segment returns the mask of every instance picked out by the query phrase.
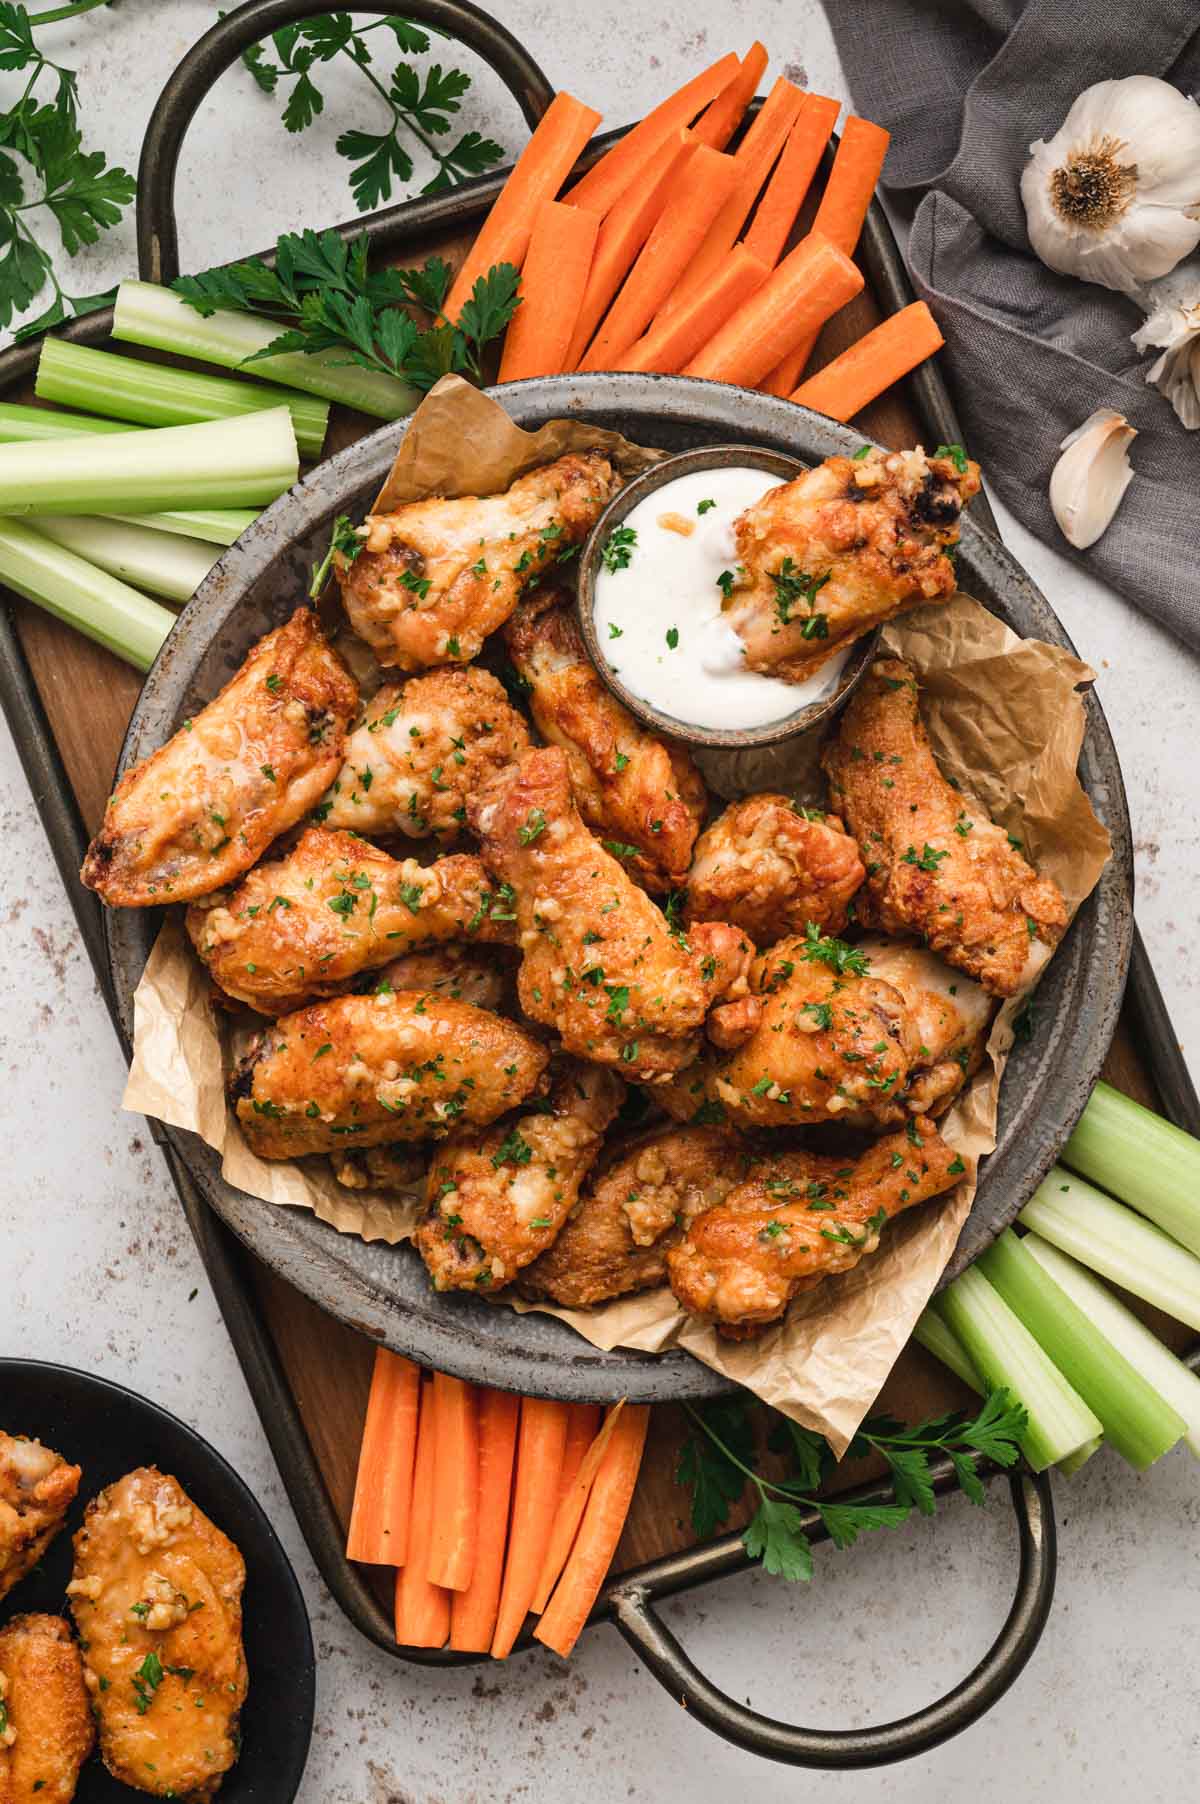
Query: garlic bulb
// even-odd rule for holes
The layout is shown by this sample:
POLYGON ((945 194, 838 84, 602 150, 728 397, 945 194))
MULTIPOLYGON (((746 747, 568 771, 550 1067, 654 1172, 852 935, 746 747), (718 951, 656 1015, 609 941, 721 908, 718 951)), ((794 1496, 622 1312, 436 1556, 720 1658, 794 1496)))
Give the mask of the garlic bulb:
POLYGON ((1052 269, 1128 293, 1169 272, 1200 243, 1200 106, 1168 83, 1150 75, 1098 82, 1077 97, 1055 137, 1034 143, 1020 182, 1029 235, 1036 254, 1052 269))
POLYGON ((1145 324, 1131 336, 1134 346, 1141 351, 1157 346, 1163 352, 1147 373, 1146 380, 1159 388, 1171 404, 1184 427, 1194 430, 1200 426, 1200 259, 1193 259, 1153 285, 1141 299, 1148 314, 1145 324))
POLYGON ((1110 523, 1133 476, 1126 449, 1136 434, 1123 415, 1110 409, 1099 409, 1062 441, 1061 453, 1050 478, 1049 495, 1051 510, 1067 541, 1079 549, 1086 549, 1099 539, 1110 523))

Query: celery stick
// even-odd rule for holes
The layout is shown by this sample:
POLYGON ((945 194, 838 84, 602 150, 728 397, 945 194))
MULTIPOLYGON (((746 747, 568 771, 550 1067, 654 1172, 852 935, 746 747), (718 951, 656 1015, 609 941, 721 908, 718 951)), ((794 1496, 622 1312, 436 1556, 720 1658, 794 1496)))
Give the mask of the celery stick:
POLYGON ((982 1395, 986 1389, 983 1382, 962 1345, 939 1312, 936 1303, 931 1302, 919 1318, 913 1330, 913 1337, 971 1389, 982 1395))
POLYGON ((43 536, 111 574, 151 594, 182 604, 190 599, 220 554, 196 540, 157 531, 148 531, 137 525, 93 516, 34 516, 28 516, 28 524, 43 536))
POLYGON ((1157 1335, 1103 1284, 1075 1260, 1032 1232, 1020 1244, 1084 1312, 1093 1324, 1181 1415, 1186 1425, 1185 1441, 1192 1452, 1200 1458, 1200 1378, 1158 1339, 1157 1335))
POLYGON ((133 430, 127 423, 90 416, 64 413, 17 403, 0 403, 0 442, 36 442, 86 434, 99 435, 133 430))
POLYGON ((258 516, 254 510, 227 509, 171 510, 149 514, 127 515, 116 513, 99 517, 128 522, 149 530, 174 534, 227 547, 233 544, 258 516))
POLYGON ((1098 1442, 1103 1432, 1099 1419, 1073 1389, 1028 1330, 981 1273, 973 1266, 953 1282, 938 1300, 951 1331, 957 1336, 974 1366, 992 1388, 1006 1387, 1026 1408, 1030 1420, 1021 1446, 1031 1466, 1038 1472, 1079 1452, 1089 1442, 1098 1442))
POLYGON ((290 412, 301 456, 314 460, 320 457, 328 421, 328 403, 307 395, 290 395, 284 390, 270 385, 215 376, 136 359, 47 337, 42 344, 34 390, 39 398, 145 426, 172 426, 237 416, 285 405, 290 412))
POLYGON ((1195 1329, 1200 1329, 1200 1260, 1135 1212, 1058 1166, 1053 1168, 1019 1216, 1019 1222, 1093 1270, 1195 1329))
POLYGON ((978 1261, 978 1269, 1028 1329, 1101 1422, 1106 1439, 1136 1470, 1143 1471, 1176 1445, 1186 1431, 1186 1421, 1096 1327, 1085 1312, 1027 1251, 1012 1230, 1004 1231, 978 1261))
POLYGON ((298 478, 298 455, 290 416, 285 407, 232 419, 182 426, 138 430, 112 436, 102 458, 89 438, 73 437, 45 443, 0 445, 0 514, 45 513, 136 513, 205 506, 224 508, 264 505, 286 491, 298 478))
POLYGON ((1095 1088, 1086 1108, 1062 1155, 1063 1163, 1137 1210, 1195 1254, 1200 1255, 1200 1141, 1101 1081, 1095 1088))
MULTIPOLYGON (((148 346, 240 371, 248 357, 270 344, 285 328, 247 314, 218 309, 207 319, 168 290, 151 283, 127 280, 118 287, 112 335, 116 340, 148 346)), ((351 362, 347 349, 337 348, 322 352, 278 355, 250 365, 247 373, 312 393, 389 421, 412 412, 421 398, 419 391, 381 372, 366 370, 351 362)))
POLYGON ((21 521, 0 518, 0 582, 84 633, 143 672, 148 671, 176 619, 168 610, 68 550, 46 540, 21 521))

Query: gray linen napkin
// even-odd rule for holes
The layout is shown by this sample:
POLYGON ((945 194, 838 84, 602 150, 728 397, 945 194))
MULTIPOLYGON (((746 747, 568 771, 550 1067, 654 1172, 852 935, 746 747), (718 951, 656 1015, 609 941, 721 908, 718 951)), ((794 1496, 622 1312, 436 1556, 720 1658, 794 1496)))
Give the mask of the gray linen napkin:
POLYGON ((1098 406, 1119 409, 1140 432, 1129 452, 1136 474, 1112 526, 1091 550, 1073 555, 1200 651, 1200 432, 1188 432, 1143 374, 1155 355, 1140 357, 1129 341, 1144 316, 1130 299, 1050 272, 1031 252, 1018 184, 1030 142, 1054 134, 1079 91, 1099 80, 1139 73, 1160 75, 1188 94, 1200 90, 1200 8, 1195 0, 868 0, 824 0, 856 106, 894 134, 882 180, 895 199, 916 205, 907 255, 914 282, 946 333, 945 358, 970 450, 1012 512, 1048 544, 1069 551, 1048 507, 1047 484, 1062 439, 1098 406))

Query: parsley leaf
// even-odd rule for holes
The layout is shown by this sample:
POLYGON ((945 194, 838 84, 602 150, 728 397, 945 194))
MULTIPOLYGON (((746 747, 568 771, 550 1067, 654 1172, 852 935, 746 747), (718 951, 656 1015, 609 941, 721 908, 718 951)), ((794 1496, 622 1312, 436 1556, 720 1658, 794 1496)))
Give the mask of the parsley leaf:
POLYGON ((613 530, 602 549, 601 557, 604 568, 611 573, 616 573, 629 567, 638 536, 636 529, 621 525, 613 530))
POLYGON ((865 975, 869 970, 869 961, 863 953, 840 939, 822 935, 818 926, 812 922, 807 922, 805 932, 805 943, 801 951, 802 958, 809 962, 818 962, 826 964, 840 976, 848 972, 857 975, 865 975))
POLYGON ((775 1500, 763 1494, 757 1511, 744 1533, 743 1540, 748 1555, 761 1560, 767 1572, 793 1582, 803 1582, 811 1579, 813 1572, 811 1547, 804 1532, 803 1518, 799 1509, 791 1503, 775 1500))

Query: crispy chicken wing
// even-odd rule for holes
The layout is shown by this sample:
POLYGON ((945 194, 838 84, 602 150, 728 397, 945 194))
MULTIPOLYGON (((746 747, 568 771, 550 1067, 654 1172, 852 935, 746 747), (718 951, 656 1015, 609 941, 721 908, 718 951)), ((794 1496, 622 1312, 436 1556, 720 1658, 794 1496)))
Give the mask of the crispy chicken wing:
POLYGON ((458 1134, 441 1148, 430 1165, 425 1194, 427 1212, 414 1237, 437 1290, 503 1287, 553 1242, 573 1204, 623 1098, 624 1086, 613 1073, 579 1060, 566 1059, 557 1072, 549 1096, 549 1111, 508 1118, 482 1133, 458 1134))
MULTIPOLYGON (((451 943, 404 954, 391 960, 379 973, 380 984, 389 984, 393 990, 415 990, 432 991, 486 1010, 505 1012, 513 992, 511 955, 497 953, 494 947, 486 951, 471 945, 451 943)), ((493 932, 498 934, 504 923, 497 919, 493 932)))
POLYGON ((762 1164, 718 1206, 693 1220, 681 1244, 667 1253, 670 1285, 679 1303, 691 1313, 715 1322, 724 1337, 746 1339, 783 1314, 793 1295, 847 1269, 877 1248, 884 1224, 896 1214, 952 1187, 965 1167, 927 1118, 917 1117, 905 1132, 884 1136, 856 1160, 792 1150, 762 1164))
POLYGON ((604 684, 589 659, 568 603, 553 591, 540 590, 521 604, 504 632, 516 670, 530 686, 529 701, 534 720, 544 737, 566 753, 575 800, 585 823, 599 836, 637 849, 625 868, 651 890, 662 891, 683 884, 707 802, 705 786, 689 754, 645 730, 604 684))
POLYGON ((529 734, 524 720, 509 703, 501 683, 489 671, 474 667, 438 670, 400 684, 384 684, 367 706, 363 717, 346 740, 344 764, 318 812, 326 825, 371 835, 398 832, 413 838, 452 838, 462 830, 465 800, 499 769, 529 749, 529 734))
POLYGON ((72 1804, 81 1767, 94 1746, 95 1730, 79 1651, 63 1618, 31 1613, 13 1618, 0 1632, 0 1804, 54 1804, 72 1804))
POLYGON ((341 993, 360 973, 388 964, 402 949, 470 938, 511 941, 515 938, 515 918, 478 857, 453 854, 424 867, 414 859, 398 861, 354 834, 310 827, 284 857, 255 867, 233 891, 205 899, 189 908, 185 923, 198 955, 224 993, 269 1016, 292 1011, 309 999, 341 993))
MULTIPOLYGON (((856 949, 867 959, 872 976, 894 987, 902 995, 917 1042, 907 1084, 896 1100, 895 1120, 900 1123, 907 1115, 942 1116, 982 1059, 984 1040, 994 1006, 982 986, 947 965, 934 954, 913 942, 871 938, 860 941, 856 949)), ((855 1121, 853 1113, 844 1118, 855 1121)))
POLYGON ((88 849, 80 877, 110 905, 130 907, 189 901, 230 883, 256 862, 268 845, 317 803, 340 768, 346 728, 358 703, 357 685, 323 634, 312 610, 299 608, 287 624, 267 635, 252 649, 240 670, 213 700, 150 757, 124 774, 108 804, 102 826, 88 849))
POLYGON ((398 1141, 441 1138, 456 1128, 486 1125, 533 1094, 550 1055, 528 1032, 498 1016, 433 992, 410 991, 343 997, 287 1015, 264 1031, 239 1065, 230 1082, 229 1096, 251 1149, 264 1159, 284 1159, 398 1141))
POLYGON ((921 449, 887 453, 873 448, 864 458, 831 457, 793 481, 771 489, 735 522, 739 564, 729 596, 726 618, 743 641, 747 666, 789 681, 805 681, 837 649, 895 615, 928 602, 949 599, 956 587, 954 569, 944 550, 958 541, 961 508, 980 489, 978 465, 968 461, 961 472, 950 457, 927 458, 921 449))
POLYGON ((61 1528, 79 1485, 82 1470, 36 1440, 10 1436, 0 1429, 0 1600, 36 1565, 61 1528))
POLYGON ((474 660, 486 637, 509 618, 522 592, 585 536, 622 482, 608 458, 598 451, 568 454, 517 479, 506 492, 488 497, 428 498, 367 519, 364 548, 351 563, 339 554, 335 560, 345 608, 355 631, 371 646, 381 664, 411 671, 474 660))
POLYGON ((690 923, 715 920, 734 922, 761 946, 803 931, 810 921, 826 934, 839 934, 847 922, 847 907, 866 875, 856 845, 834 815, 811 819, 811 811, 798 810, 785 795, 760 792, 732 804, 698 839, 687 883, 686 918, 690 923))
POLYGON ((386 1145, 348 1152, 330 1153, 330 1163, 337 1182, 346 1188, 356 1190, 376 1189, 406 1194, 422 1188, 428 1157, 423 1147, 411 1145, 386 1145))
POLYGON ((1004 830, 995 825, 981 806, 950 785, 940 772, 920 717, 915 672, 899 659, 876 660, 843 714, 837 736, 824 750, 823 761, 835 805, 844 815, 866 860, 867 881, 859 902, 859 919, 889 933, 914 933, 950 963, 977 979, 991 995, 1009 996, 1019 989, 1034 939, 1054 948, 1067 924, 1067 910, 1056 883, 1037 875, 1004 830))
POLYGON ((247 1573, 239 1548, 192 1503, 176 1479, 153 1468, 138 1468, 104 1490, 90 1504, 75 1543, 75 1569, 68 1593, 83 1647, 85 1679, 99 1723, 101 1756, 112 1776, 140 1791, 206 1804, 238 1757, 238 1719, 249 1685, 242 1643, 241 1599, 247 1573))

